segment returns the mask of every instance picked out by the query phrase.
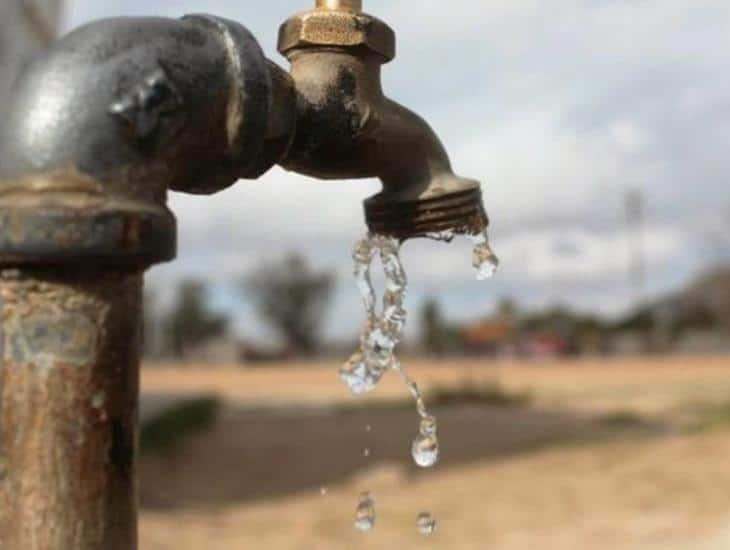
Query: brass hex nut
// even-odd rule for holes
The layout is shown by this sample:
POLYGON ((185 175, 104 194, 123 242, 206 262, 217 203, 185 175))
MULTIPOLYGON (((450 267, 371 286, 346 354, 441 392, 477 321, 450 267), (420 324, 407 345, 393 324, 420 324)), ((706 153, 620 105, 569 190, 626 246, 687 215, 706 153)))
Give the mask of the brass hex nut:
POLYGON ((367 14, 333 10, 316 10, 296 15, 285 22, 280 28, 278 50, 285 55, 291 50, 315 46, 352 47, 365 47, 384 57, 386 61, 392 60, 396 53, 396 42, 394 30, 384 22, 367 14))

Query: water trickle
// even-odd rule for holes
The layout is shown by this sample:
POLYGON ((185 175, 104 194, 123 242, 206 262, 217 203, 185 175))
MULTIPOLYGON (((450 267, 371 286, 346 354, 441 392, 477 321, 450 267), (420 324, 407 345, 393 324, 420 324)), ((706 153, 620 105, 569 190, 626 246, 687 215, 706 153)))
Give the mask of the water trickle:
POLYGON ((394 351, 401 338, 407 315, 404 305, 407 282, 407 278, 399 257, 400 243, 396 238, 375 235, 361 240, 356 244, 353 254, 355 264, 354 273, 366 313, 366 322, 360 341, 360 349, 355 352, 340 370, 340 376, 354 394, 362 395, 375 389, 387 370, 391 369, 394 361, 394 351), (376 311, 376 297, 370 275, 372 262, 377 254, 380 258, 385 273, 386 287, 382 302, 382 311, 379 315, 376 311))
MULTIPOLYGON (((402 337, 407 318, 405 303, 407 288, 407 276, 399 255, 401 244, 399 240, 391 237, 371 234, 357 243, 353 252, 354 274, 365 309, 366 319, 360 340, 359 348, 340 369, 340 377, 354 394, 362 395, 374 390, 388 370, 394 370, 399 374, 415 401, 420 419, 419 433, 412 443, 411 454, 416 464, 423 468, 430 468, 436 465, 439 459, 439 448, 437 420, 429 412, 418 386, 408 375, 395 355, 395 350, 402 337), (382 299, 382 310, 377 312, 377 297, 371 281, 371 266, 377 255, 380 259, 385 275, 385 289, 382 299)), ((467 235, 474 245, 473 263, 479 281, 493 277, 500 263, 489 244, 488 234, 485 230, 477 234, 467 235)), ((369 531, 375 526, 375 503, 370 493, 363 493, 360 498, 355 525, 358 530, 369 531)), ((431 514, 424 513, 418 516, 418 531, 427 536, 436 530, 436 521, 431 514)), ((426 235, 431 239, 450 243, 456 236, 456 231, 445 231, 426 235)), ((370 448, 363 451, 366 457, 370 455, 370 448)), ((368 424, 366 431, 372 431, 368 424)))
POLYGON ((494 276, 499 266, 499 259, 491 248, 489 242, 489 237, 486 229, 479 233, 467 236, 474 243, 473 260, 473 266, 477 273, 477 280, 487 280, 494 276))
POLYGON ((419 533, 425 536, 429 536, 433 534, 436 530, 437 526, 437 522, 431 513, 426 512, 422 512, 417 518, 417 529, 419 533))
POLYGON ((360 495, 360 497, 356 512, 355 527, 356 529, 364 532, 372 530, 374 527, 376 518, 375 503, 374 499, 369 491, 360 495))

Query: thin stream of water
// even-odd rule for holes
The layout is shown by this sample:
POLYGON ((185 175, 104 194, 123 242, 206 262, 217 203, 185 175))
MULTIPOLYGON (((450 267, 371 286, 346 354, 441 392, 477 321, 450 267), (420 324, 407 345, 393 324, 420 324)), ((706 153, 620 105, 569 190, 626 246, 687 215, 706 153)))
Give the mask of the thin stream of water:
MULTIPOLYGON (((395 354, 395 349, 400 342, 407 319, 405 304, 407 289, 407 275, 400 258, 401 242, 394 238, 381 235, 371 234, 357 242, 353 252, 354 274, 365 310, 366 320, 360 340, 359 348, 340 369, 340 376, 354 394, 362 395, 374 390, 386 372, 392 370, 398 373, 415 401, 420 421, 418 433, 411 446, 411 452, 414 462, 422 468, 432 468, 439 461, 438 420, 430 414, 417 383, 410 378, 395 354), (382 310, 377 312, 377 298, 371 279, 372 264, 376 256, 380 259, 385 275, 385 289, 382 299, 382 310)), ((466 236, 474 243, 472 264, 480 281, 494 276, 500 262, 490 247, 487 230, 480 233, 466 236)), ((363 531, 373 529, 375 516, 374 501, 370 493, 363 493, 357 508, 356 527, 363 531)), ((436 521, 431 514, 425 512, 418 516, 418 531, 426 535, 433 533, 436 527, 436 521)), ((434 240, 450 242, 457 236, 453 230, 427 235, 434 240)))

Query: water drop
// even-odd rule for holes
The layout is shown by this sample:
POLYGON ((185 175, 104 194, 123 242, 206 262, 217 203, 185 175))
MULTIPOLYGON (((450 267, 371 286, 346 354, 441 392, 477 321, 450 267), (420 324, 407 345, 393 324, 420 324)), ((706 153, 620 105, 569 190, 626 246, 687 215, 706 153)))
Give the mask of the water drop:
POLYGON ((365 448, 363 452, 363 456, 367 458, 368 457, 370 457, 371 453, 371 452, 370 448, 365 448))
POLYGON ((328 493, 328 488, 326 487, 321 487, 320 490, 320 495, 322 496, 326 496, 328 493))
POLYGON ((355 395, 363 395, 371 391, 375 388, 382 377, 385 369, 377 368, 372 368, 367 364, 363 355, 361 352, 356 352, 351 357, 340 369, 340 377, 343 381, 355 395))
POLYGON ((439 444, 437 434, 437 426, 436 419, 432 416, 426 416, 421 422, 418 436, 414 439, 411 450, 413 458, 416 464, 423 468, 431 468, 438 462, 439 456, 439 444))
POLYGON ((374 527, 376 518, 375 503, 374 499, 369 491, 360 495, 359 501, 356 512, 355 527, 357 530, 365 532, 372 530, 374 527))
POLYGON ((367 424, 365 428, 366 432, 371 432, 372 430, 372 426, 367 424))
POLYGON ((421 535, 428 536, 432 535, 436 530, 437 526, 437 522, 433 516, 429 512, 420 513, 417 519, 417 527, 418 531, 421 535))

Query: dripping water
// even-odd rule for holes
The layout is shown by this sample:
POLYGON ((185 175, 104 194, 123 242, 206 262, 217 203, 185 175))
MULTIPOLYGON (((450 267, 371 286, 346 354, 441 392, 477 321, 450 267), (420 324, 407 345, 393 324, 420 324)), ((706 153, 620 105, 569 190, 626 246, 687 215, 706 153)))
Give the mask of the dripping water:
POLYGON ((431 513, 424 512, 418 515, 416 523, 417 529, 420 534, 425 536, 429 536, 433 534, 436 530, 437 526, 437 522, 431 513))
MULTIPOLYGON (((395 354, 396 347, 400 343, 407 319, 405 304, 407 289, 407 275, 400 258, 401 242, 396 238, 375 234, 371 234, 356 243, 353 253, 354 274, 365 310, 366 318, 360 341, 360 345, 340 370, 340 377, 355 395, 363 395, 374 390, 387 371, 392 370, 399 374, 416 403, 417 411, 420 418, 418 433, 411 445, 411 454, 414 461, 419 467, 430 468, 436 465, 439 459, 439 448, 437 419, 428 410, 417 383, 410 378, 395 354), (381 310, 377 311, 377 299, 371 277, 371 267, 376 255, 380 259, 385 275, 385 286, 381 310)), ((478 280, 485 280, 493 277, 499 265, 499 261, 489 244, 487 229, 479 233, 467 236, 474 245, 472 262, 478 280)), ((373 529, 375 516, 374 501, 369 493, 363 493, 358 504, 356 527, 361 530, 373 529)), ((431 514, 423 513, 418 518, 419 532, 428 535, 436 529, 436 521, 431 514)), ((431 239, 450 243, 456 236, 456 231, 445 231, 426 235, 431 239)), ((369 448, 364 455, 369 456, 369 448)))
POLYGON ((374 527, 376 519, 375 501, 370 492, 361 493, 356 511, 355 523, 354 524, 357 530, 365 532, 372 530, 374 527))

